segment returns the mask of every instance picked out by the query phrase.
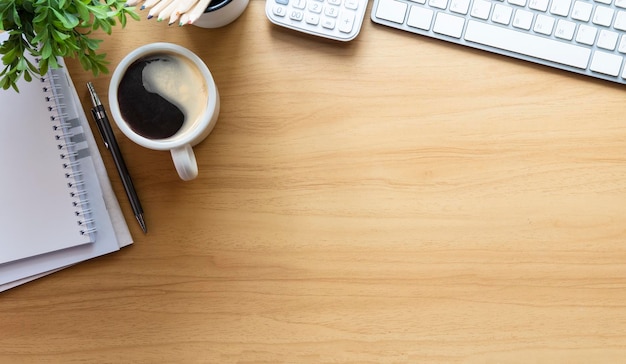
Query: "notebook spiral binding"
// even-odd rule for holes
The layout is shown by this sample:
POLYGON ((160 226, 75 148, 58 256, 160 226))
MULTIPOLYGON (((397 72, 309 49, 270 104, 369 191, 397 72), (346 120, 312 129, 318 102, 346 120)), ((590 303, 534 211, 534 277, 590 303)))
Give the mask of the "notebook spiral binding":
POLYGON ((62 167, 67 181, 67 186, 71 197, 78 226, 81 235, 91 235, 95 234, 96 230, 95 222, 92 218, 92 213, 89 207, 89 202, 80 170, 80 160, 78 157, 77 144, 71 140, 76 135, 73 131, 74 126, 67 120, 66 106, 63 102, 63 97, 60 91, 59 81, 59 75, 50 72, 45 76, 41 77, 40 80, 50 116, 51 127, 54 131, 62 167))

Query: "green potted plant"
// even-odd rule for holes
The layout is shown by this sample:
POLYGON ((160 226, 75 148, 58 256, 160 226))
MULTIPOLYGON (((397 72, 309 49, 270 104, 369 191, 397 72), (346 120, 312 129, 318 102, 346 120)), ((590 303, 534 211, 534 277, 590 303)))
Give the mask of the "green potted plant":
POLYGON ((106 55, 97 51, 102 40, 93 38, 93 30, 101 29, 107 34, 111 34, 112 28, 119 22, 124 28, 129 17, 139 21, 139 17, 134 7, 125 7, 126 0, 0 0, 0 31, 8 31, 9 37, 0 47, 0 53, 4 67, 0 73, 0 87, 4 89, 13 88, 19 92, 16 83, 21 77, 30 82, 34 76, 44 75, 49 68, 58 68, 57 57, 77 57, 84 69, 90 71, 95 75, 108 72, 106 55), (39 63, 35 66, 26 55, 30 54, 39 59, 39 63))

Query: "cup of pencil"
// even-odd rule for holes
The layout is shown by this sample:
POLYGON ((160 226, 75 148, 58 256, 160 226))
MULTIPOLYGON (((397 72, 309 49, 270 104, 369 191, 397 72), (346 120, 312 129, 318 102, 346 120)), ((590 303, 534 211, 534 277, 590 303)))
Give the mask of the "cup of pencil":
POLYGON ((126 6, 139 6, 140 10, 148 10, 147 19, 155 19, 160 22, 167 21, 169 25, 178 24, 179 26, 190 25, 206 28, 218 28, 229 24, 238 18, 245 10, 250 0, 127 0, 126 6))

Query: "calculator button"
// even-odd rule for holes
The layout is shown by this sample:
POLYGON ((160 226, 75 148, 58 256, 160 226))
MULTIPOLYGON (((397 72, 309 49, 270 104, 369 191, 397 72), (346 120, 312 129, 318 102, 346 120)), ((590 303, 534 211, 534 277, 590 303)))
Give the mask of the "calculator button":
POLYGON ((325 8, 324 13, 326 16, 333 17, 337 17, 339 12, 338 7, 334 6, 329 6, 325 8))
POLYGON ((316 1, 312 1, 309 5, 308 9, 309 11, 314 13, 319 14, 322 12, 322 5, 321 3, 316 1))
POLYGON ((306 5, 306 0, 294 0, 293 5, 294 8, 297 9, 305 9, 306 5))
POLYGON ((358 0, 346 0, 344 4, 347 9, 354 10, 358 9, 358 4, 359 4, 358 0))
POLYGON ((295 10, 292 10, 289 15, 289 18, 292 20, 299 21, 303 20, 304 14, 303 12, 295 10))
POLYGON ((331 30, 335 28, 335 24, 336 24, 335 20, 331 18, 324 18, 324 20, 322 22, 322 27, 326 28, 331 30))
POLYGON ((280 17, 284 17, 286 14, 286 7, 276 5, 276 6, 273 7, 273 14, 280 17))
POLYGON ((319 23, 319 16, 315 14, 307 14, 305 18, 306 23, 310 24, 311 25, 318 25, 319 23))
POLYGON ((339 31, 343 32, 344 33, 349 33, 352 31, 354 24, 355 18, 355 14, 352 12, 343 12, 341 18, 340 16, 339 25, 339 31))

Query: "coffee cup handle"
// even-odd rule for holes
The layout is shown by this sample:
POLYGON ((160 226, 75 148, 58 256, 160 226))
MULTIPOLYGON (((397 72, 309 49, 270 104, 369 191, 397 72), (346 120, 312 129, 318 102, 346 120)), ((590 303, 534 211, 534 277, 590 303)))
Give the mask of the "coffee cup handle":
POLYGON ((174 164, 177 171, 179 175, 182 180, 187 181, 191 180, 197 177, 198 173, 198 168, 196 158, 191 145, 187 144, 170 150, 174 164))

